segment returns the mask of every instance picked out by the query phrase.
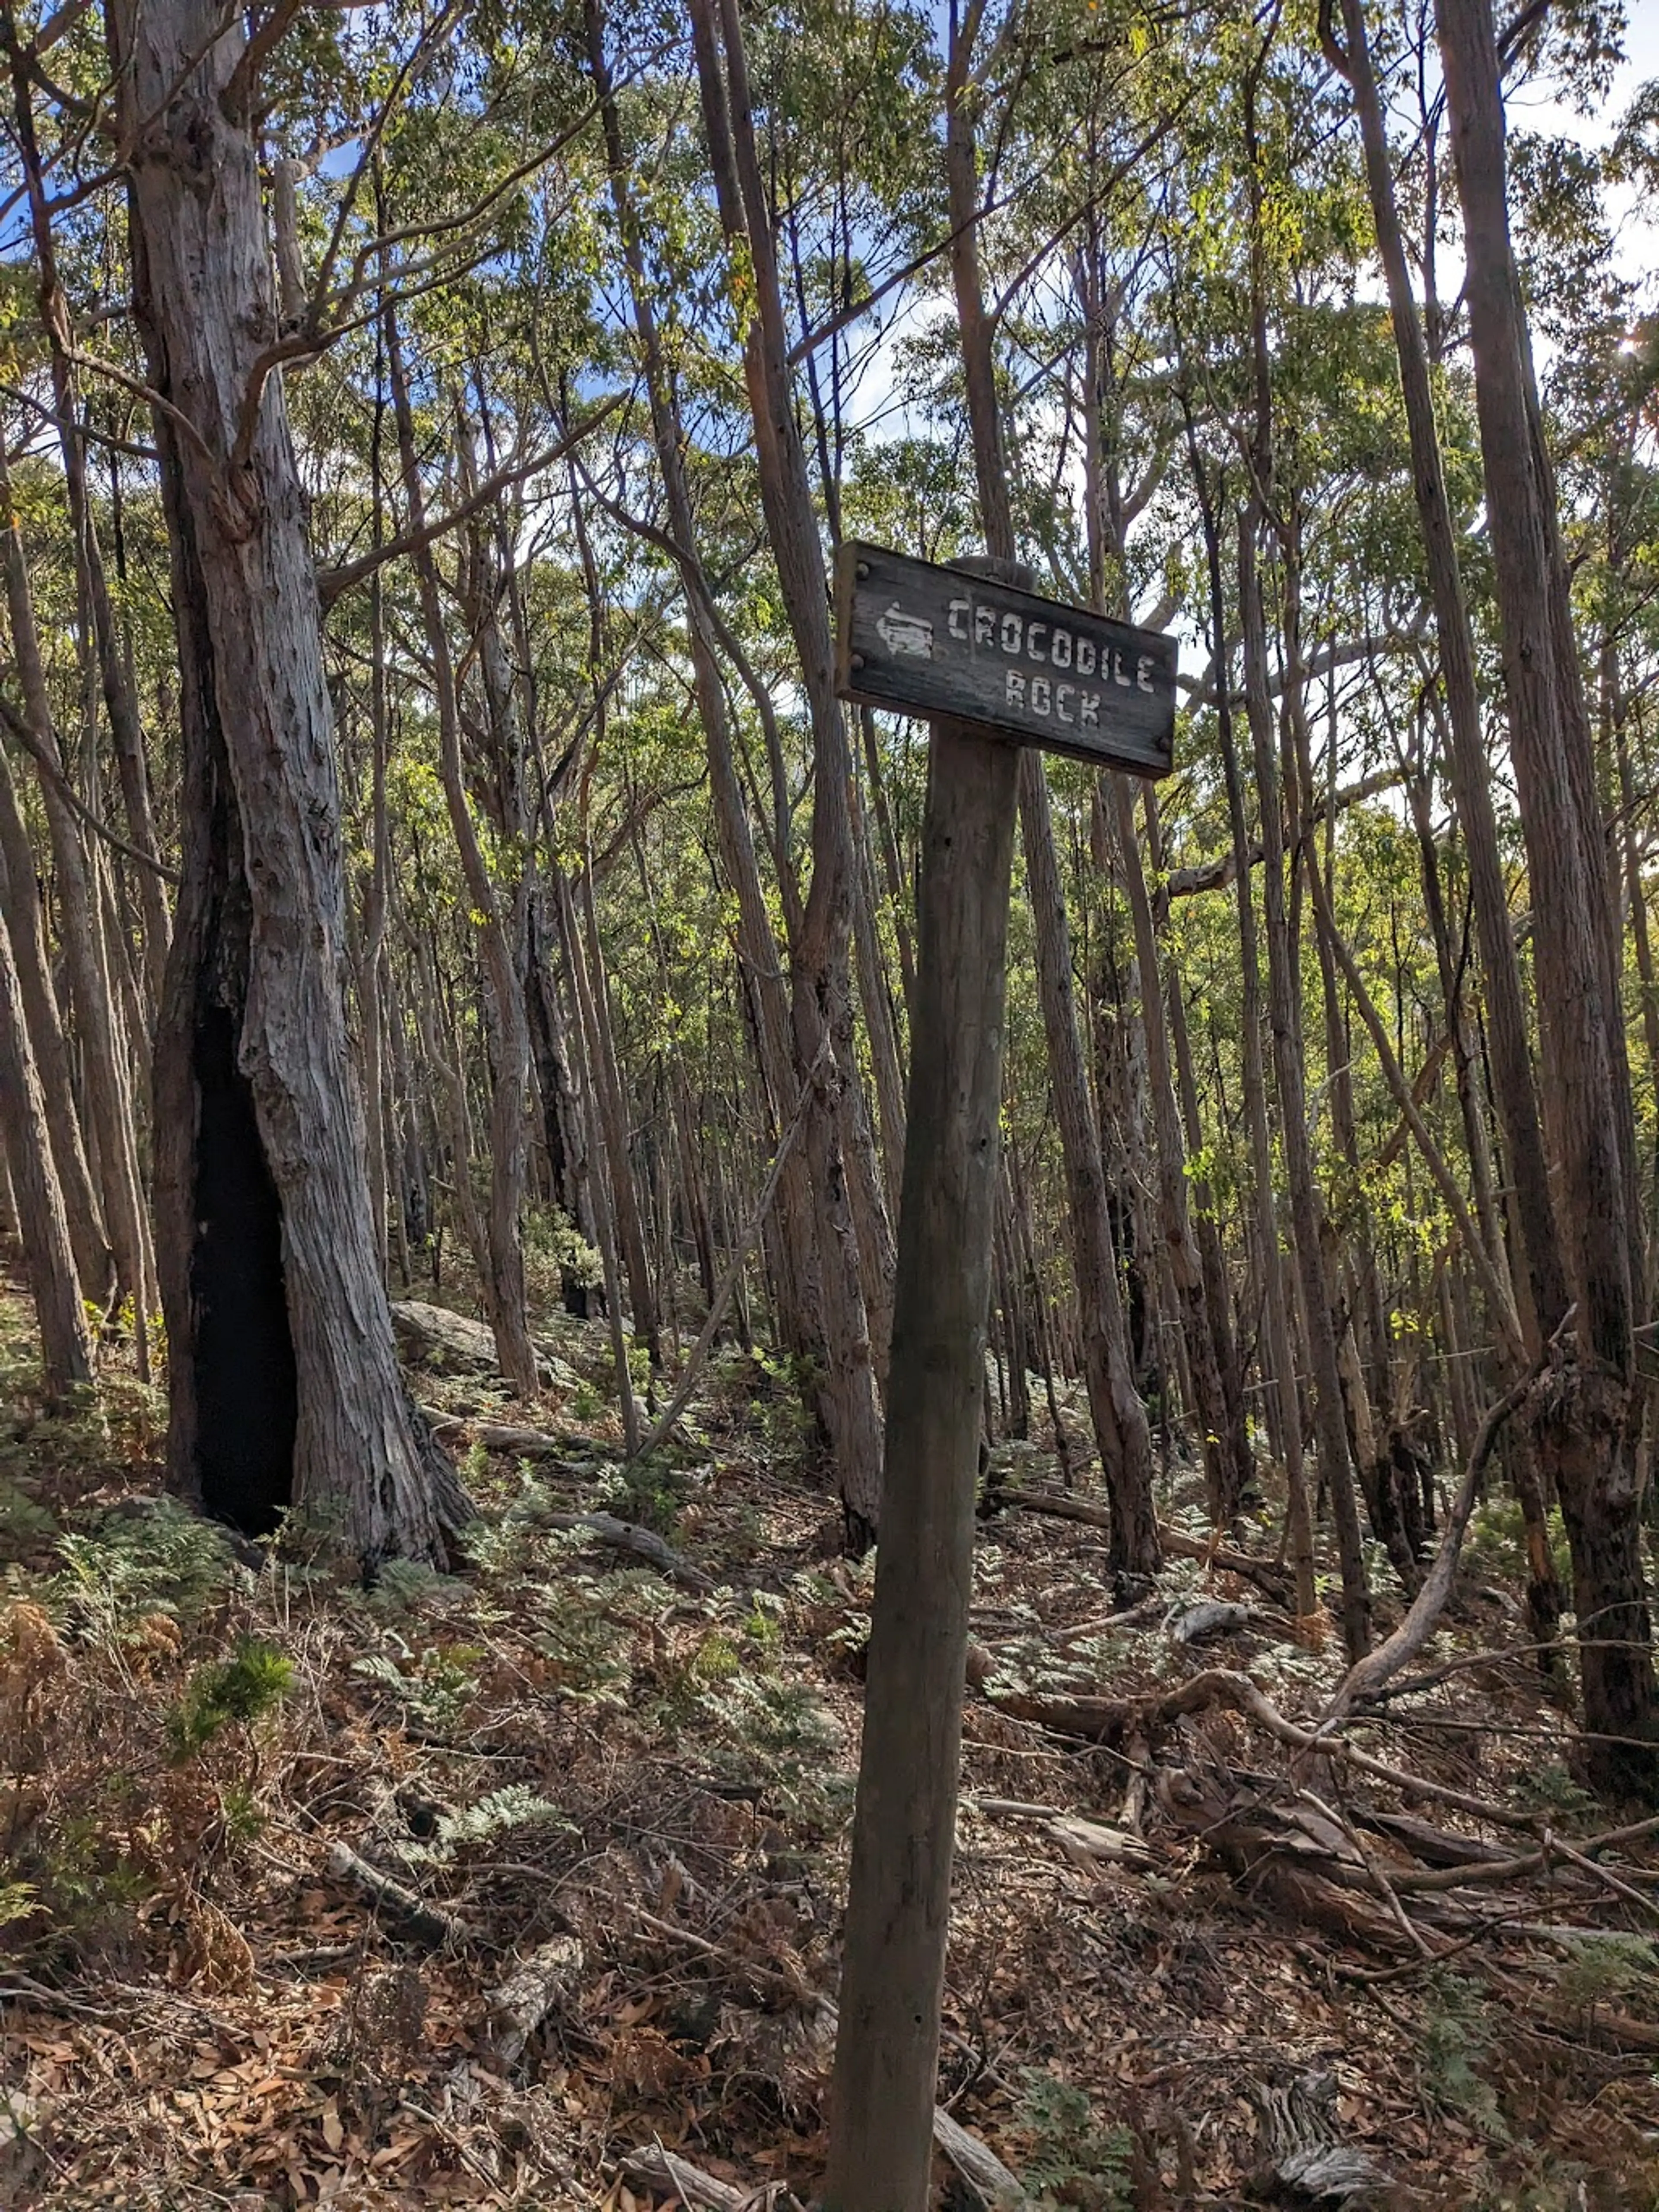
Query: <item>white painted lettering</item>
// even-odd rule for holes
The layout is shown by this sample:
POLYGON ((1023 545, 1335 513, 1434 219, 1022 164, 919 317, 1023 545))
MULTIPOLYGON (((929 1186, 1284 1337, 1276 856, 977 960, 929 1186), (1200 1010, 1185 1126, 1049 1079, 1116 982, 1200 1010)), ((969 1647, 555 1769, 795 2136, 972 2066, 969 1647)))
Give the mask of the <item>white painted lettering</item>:
POLYGON ((1099 692, 1084 690, 1079 693, 1079 722, 1081 726, 1098 728, 1100 697, 1099 692))
POLYGON ((1073 723, 1074 716, 1066 710, 1066 702, 1074 696, 1075 687, 1069 683, 1059 683, 1054 689, 1054 710, 1056 717, 1059 720, 1068 725, 1073 723))
POLYGON ((1122 653, 1115 649, 1111 655, 1112 678, 1115 684, 1124 688, 1129 688, 1132 679, 1124 671, 1122 653))
POLYGON ((1050 713, 1052 688, 1048 679, 1042 678, 1032 678, 1030 687, 1030 708, 1035 714, 1046 716, 1050 713))
POLYGON ((983 605, 977 605, 974 611, 974 641, 975 646, 988 645, 994 641, 996 623, 995 610, 983 605))
POLYGON ((1022 673, 1011 670, 1006 672, 1006 704, 1024 708, 1025 702, 1026 679, 1022 673))
POLYGON ((1049 625, 1040 622, 1033 622, 1030 626, 1027 635, 1027 646, 1030 657, 1036 661, 1046 657, 1038 642, 1039 634, 1046 635, 1049 625))
POLYGON ((1093 641, 1086 638, 1080 638, 1077 642, 1076 665, 1079 674, 1085 677, 1093 675, 1096 670, 1096 648, 1093 641))
POLYGON ((957 598, 948 604, 947 624, 951 636, 967 641, 969 635, 964 619, 969 610, 969 601, 957 598))
POLYGON ((1150 656, 1142 655, 1137 659, 1137 687, 1146 693, 1152 693, 1155 688, 1151 678, 1156 664, 1150 656))
POLYGON ((1072 665, 1073 640, 1068 631, 1055 628, 1049 652, 1049 659, 1054 665, 1060 668, 1068 668, 1072 665))
POLYGON ((1023 619, 1012 612, 1002 616, 1000 629, 1000 642, 1002 649, 1006 654, 1018 656, 1021 650, 1024 630, 1023 619))

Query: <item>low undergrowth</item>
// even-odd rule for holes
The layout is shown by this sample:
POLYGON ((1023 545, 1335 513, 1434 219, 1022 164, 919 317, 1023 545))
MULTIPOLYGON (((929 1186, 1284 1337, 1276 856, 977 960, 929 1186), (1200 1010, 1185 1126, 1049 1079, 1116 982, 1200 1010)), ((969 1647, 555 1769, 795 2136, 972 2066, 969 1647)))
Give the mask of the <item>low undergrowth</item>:
MULTIPOLYGON (((728 1359, 696 1407, 690 1449, 622 1471, 608 1413, 558 1459, 467 1458, 483 1514, 453 1573, 396 1565, 369 1590, 317 1530, 292 1529, 252 1557, 159 1495, 155 1401, 121 1382, 64 1422, 31 1421, 15 1301, 4 1352, 21 1412, 0 1449, 0 2197, 19 2206, 172 2208, 646 2207, 617 2160, 657 2139, 714 2177, 810 2196, 820 2167, 871 1570, 838 1559, 839 1513, 778 1450, 778 1413, 728 1359), (715 1587, 701 1595, 546 1516, 593 1506, 645 1522, 692 1558, 715 1587), (546 1977, 547 2005, 514 2045, 493 1993, 529 1968, 546 1977)), ((1085 1687, 1128 1699, 1165 1691, 1206 1664, 1243 1670, 1287 1711, 1316 1712, 1339 1667, 1251 1592, 1176 1559, 1131 1631, 1113 1628, 1098 1531, 1006 1512, 981 1533, 972 1631, 988 1661, 969 1705, 940 2099, 1022 2176, 1032 2206, 1091 2212, 1285 2196, 1272 2113, 1304 2110, 1372 2176, 1358 2203, 1538 2208, 1659 2204, 1659 2024, 1648 1922, 1559 1861, 1558 1889, 1473 1940, 1434 1919, 1436 1890, 1405 1891, 1427 1954, 1297 1914, 1255 1873, 1232 1874, 1170 1791, 1255 1792, 1278 1818, 1321 1787, 1235 1712, 1199 1711, 1150 1743, 1068 1739, 1014 1709, 1085 1687), (1173 1626, 1217 1587, 1252 1610, 1218 1650, 1188 1650, 1173 1626), (1042 1812, 1142 1838, 1139 1856, 1102 1861, 1042 1812)), ((1455 1676, 1406 1729, 1373 1724, 1361 1739, 1437 1778, 1583 1838, 1608 1817, 1575 1783, 1567 1729, 1508 1662, 1455 1676)), ((487 1420, 508 1410, 476 1380, 421 1389, 487 1420)), ((1443 1640, 1502 1640, 1483 1613, 1443 1640)))

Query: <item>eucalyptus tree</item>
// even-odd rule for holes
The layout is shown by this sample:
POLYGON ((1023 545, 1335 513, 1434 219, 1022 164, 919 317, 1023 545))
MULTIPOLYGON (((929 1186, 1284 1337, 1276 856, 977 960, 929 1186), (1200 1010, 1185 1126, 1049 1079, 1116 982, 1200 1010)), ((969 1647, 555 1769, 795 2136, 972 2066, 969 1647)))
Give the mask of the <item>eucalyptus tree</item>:
POLYGON ((0 1154, 7 1169, 22 1243, 25 1267, 40 1330, 44 1393, 48 1406, 62 1406, 76 1386, 92 1380, 94 1356, 40 1085, 8 931, 0 918, 0 1154))
POLYGON ((810 1095, 805 1148, 819 1206, 818 1296, 823 1340, 822 1407, 836 1459, 850 1548, 866 1549, 879 1524, 880 1413, 844 1131, 848 1086, 855 1081, 849 957, 854 836, 850 802, 851 759, 842 709, 835 695, 830 631, 818 531, 795 407, 775 218, 760 162, 742 28, 731 0, 693 0, 692 27, 704 128, 727 256, 745 256, 755 293, 744 347, 744 368, 763 508, 810 720, 813 761, 812 873, 792 954, 791 1008, 797 1079, 810 1095))
POLYGON ((1654 1756, 1638 1747, 1659 1735, 1659 1713, 1640 1535, 1636 1460, 1641 1408, 1633 1332, 1646 1308, 1646 1268, 1620 983, 1622 962, 1609 886, 1594 749, 1572 612, 1553 470, 1538 402, 1530 337, 1510 234, 1501 62, 1490 0, 1441 0, 1437 11, 1468 263, 1467 287, 1489 521, 1503 632, 1509 738, 1518 783, 1534 908, 1547 1119, 1561 1159, 1561 1229, 1566 1279, 1560 1313, 1540 1316, 1559 1351, 1547 1389, 1535 1401, 1533 1426, 1559 1496, 1572 1554, 1585 1708, 1600 1771, 1652 1781, 1654 1756), (1571 1346, 1563 1344, 1570 1287, 1571 1346))
MULTIPOLYGON (((1028 748, 1020 764, 1020 805, 1027 887, 1035 915, 1037 967, 1056 1115, 1065 1160, 1091 1407, 1112 1510, 1112 1563, 1118 1574, 1134 1578, 1155 1572, 1161 1557, 1152 1496, 1150 1431, 1131 1370, 1128 1338, 1112 1241, 1097 1109, 1091 1099, 1073 992, 1068 925, 1058 866, 1046 766, 1038 751, 1028 748)), ((986 551, 1000 560, 1014 560, 1018 550, 992 315, 985 295, 979 234, 985 210, 979 157, 983 104, 1022 32, 1017 12, 994 26, 974 6, 951 16, 944 84, 944 161, 951 286, 961 342, 972 452, 986 551)))

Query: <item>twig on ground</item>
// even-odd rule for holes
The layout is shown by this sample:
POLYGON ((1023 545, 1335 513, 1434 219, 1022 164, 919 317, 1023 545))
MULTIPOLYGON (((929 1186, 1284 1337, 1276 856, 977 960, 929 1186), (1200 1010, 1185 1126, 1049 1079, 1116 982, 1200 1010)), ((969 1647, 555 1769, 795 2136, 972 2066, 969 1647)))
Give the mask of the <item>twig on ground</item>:
POLYGON ((0 1985, 0 2003, 16 2002, 32 2003, 43 2009, 62 2012, 103 2024, 114 2021, 121 2016, 106 2009, 93 2006, 41 1983, 16 1969, 9 1970, 9 1979, 0 1985))

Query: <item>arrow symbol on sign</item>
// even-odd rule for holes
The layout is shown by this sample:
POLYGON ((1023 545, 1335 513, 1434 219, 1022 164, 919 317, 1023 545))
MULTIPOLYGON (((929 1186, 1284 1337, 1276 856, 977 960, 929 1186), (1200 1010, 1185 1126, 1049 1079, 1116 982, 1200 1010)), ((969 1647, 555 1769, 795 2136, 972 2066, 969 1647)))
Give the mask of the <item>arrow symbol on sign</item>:
POLYGON ((929 659, 933 658, 933 625, 929 621, 904 612, 894 601, 876 623, 877 631, 892 654, 929 659))

